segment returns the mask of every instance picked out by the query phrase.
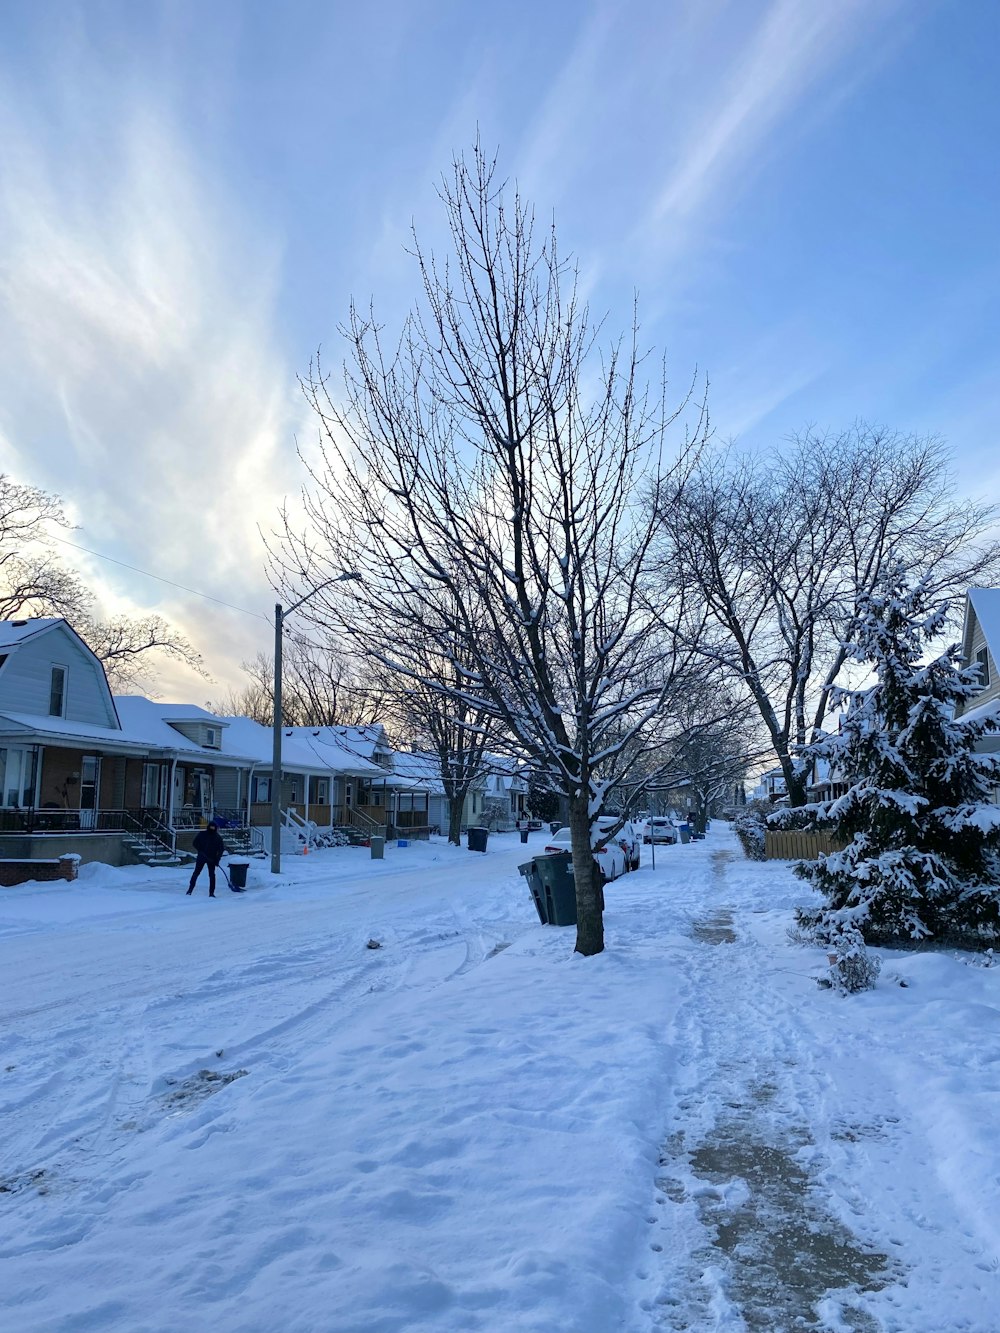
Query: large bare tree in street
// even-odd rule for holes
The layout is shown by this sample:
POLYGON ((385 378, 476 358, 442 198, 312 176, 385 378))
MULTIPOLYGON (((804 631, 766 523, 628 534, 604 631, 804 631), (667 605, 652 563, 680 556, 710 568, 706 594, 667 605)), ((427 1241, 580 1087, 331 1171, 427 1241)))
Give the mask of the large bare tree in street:
POLYGON ((1000 574, 1000 548, 987 534, 997 521, 996 510, 955 497, 946 452, 938 442, 858 425, 837 436, 802 435, 784 449, 761 455, 731 450, 706 452, 684 488, 661 504, 664 569, 683 578, 712 627, 709 633, 700 618, 690 636, 708 658, 721 665, 752 695, 784 777, 791 805, 805 803, 807 772, 797 753, 821 728, 832 692, 848 660, 848 630, 862 598, 876 588, 891 560, 901 561, 915 579, 927 578, 934 593, 957 601, 969 586, 1000 574))
POLYGON ((685 648, 665 626, 663 580, 654 570, 656 519, 644 498, 678 486, 704 438, 704 413, 696 403, 689 431, 678 418, 691 401, 669 410, 664 380, 646 385, 635 334, 603 345, 550 228, 536 233, 530 208, 502 188, 492 162, 477 148, 457 163, 441 189, 452 241, 447 259, 415 246, 423 294, 398 339, 389 340, 372 316, 353 310, 346 331, 351 353, 343 382, 333 387, 317 362, 304 386, 321 428, 321 452, 309 465, 304 532, 288 517, 275 555, 277 580, 288 596, 317 590, 301 613, 448 704, 453 724, 474 736, 481 713, 505 732, 510 747, 567 799, 578 912, 577 951, 592 955, 604 948, 602 898, 593 860, 593 827, 613 786, 624 784, 656 741, 685 648), (348 570, 361 581, 336 582, 348 570), (428 670, 428 644, 438 665, 428 670))

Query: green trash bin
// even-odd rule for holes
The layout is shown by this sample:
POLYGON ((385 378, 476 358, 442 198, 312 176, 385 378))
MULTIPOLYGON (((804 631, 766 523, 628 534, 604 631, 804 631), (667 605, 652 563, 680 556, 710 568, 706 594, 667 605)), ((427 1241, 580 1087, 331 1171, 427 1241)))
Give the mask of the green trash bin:
POLYGON ((370 851, 371 859, 384 859, 385 836, 373 835, 370 839, 370 851))
POLYGON ((467 831, 467 844, 469 850, 485 853, 487 849, 488 829, 484 827, 469 827, 467 831))
POLYGON ((534 861, 541 883, 547 923, 558 926, 577 925, 576 891, 570 852, 560 852, 536 857, 534 861))
POLYGON ((545 901, 542 883, 535 861, 533 860, 518 867, 520 874, 525 878, 541 923, 548 924, 545 901))

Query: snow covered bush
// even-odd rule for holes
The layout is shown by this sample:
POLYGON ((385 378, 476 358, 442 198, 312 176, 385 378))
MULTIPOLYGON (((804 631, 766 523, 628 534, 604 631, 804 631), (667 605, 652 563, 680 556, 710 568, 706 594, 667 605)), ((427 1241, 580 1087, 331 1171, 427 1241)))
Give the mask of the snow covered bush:
POLYGON ((833 933, 829 978, 830 986, 844 994, 853 994, 874 988, 881 969, 881 960, 868 952, 860 930, 856 926, 847 925, 839 928, 833 933))
POLYGON ((734 817, 732 826, 748 859, 760 861, 765 860, 765 837, 767 813, 770 808, 766 803, 754 802, 749 804, 734 817))
POLYGON ((844 850, 796 866, 796 872, 821 892, 827 904, 819 911, 799 914, 808 928, 856 928, 868 943, 888 944, 937 939, 980 949, 1000 940, 1000 809, 986 801, 1000 760, 974 752, 977 741, 996 726, 990 721, 954 717, 955 707, 979 689, 977 668, 964 668, 957 645, 925 664, 923 656, 945 627, 945 607, 934 604, 925 582, 909 589, 902 568, 896 568, 885 590, 863 598, 853 628, 851 654, 855 661, 871 665, 877 682, 867 690, 837 691, 832 707, 847 707, 840 735, 823 737, 808 752, 825 760, 849 787, 845 795, 814 808, 816 826, 834 827, 847 845, 844 850))

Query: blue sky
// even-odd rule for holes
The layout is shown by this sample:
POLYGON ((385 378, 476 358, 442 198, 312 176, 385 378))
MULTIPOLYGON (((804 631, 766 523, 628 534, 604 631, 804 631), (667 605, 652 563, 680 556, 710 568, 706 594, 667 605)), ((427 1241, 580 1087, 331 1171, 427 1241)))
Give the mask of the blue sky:
MULTIPOLYGON (((0 465, 18 478, 62 493, 79 525, 79 543, 262 613, 274 602, 262 573, 258 532, 301 483, 294 443, 312 435, 294 380, 320 343, 330 360, 352 295, 395 321, 416 293, 415 272, 404 250, 411 221, 430 242, 441 234, 433 183, 478 131, 543 215, 555 210, 562 248, 577 256, 594 307, 623 325, 638 291, 644 338, 666 352, 679 390, 697 367, 708 379, 715 430, 763 448, 810 424, 836 429, 860 417, 949 440, 963 489, 990 496, 1000 484, 998 343, 1000 98, 995 73, 1000 7, 989 0, 648 0, 477 5, 451 0, 396 0, 364 6, 306 0, 183 3, 5 0, 0 19, 0 465)), ((91 559, 81 558, 106 610, 157 610, 182 625, 205 654, 217 683, 165 672, 162 692, 203 702, 239 679, 238 661, 268 646, 268 626, 91 559)))

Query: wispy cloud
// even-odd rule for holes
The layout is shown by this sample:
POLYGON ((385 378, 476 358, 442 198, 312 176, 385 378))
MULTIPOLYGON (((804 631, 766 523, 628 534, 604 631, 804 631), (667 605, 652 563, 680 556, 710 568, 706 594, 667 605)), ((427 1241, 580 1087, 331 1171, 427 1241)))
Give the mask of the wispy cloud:
MULTIPOLYGON (((772 0, 735 53, 702 51, 703 68, 712 73, 703 86, 714 90, 678 145, 671 166, 641 220, 636 233, 661 250, 678 251, 697 240, 700 223, 713 206, 744 184, 774 147, 776 134, 810 97, 816 99, 818 85, 896 8, 895 0, 841 0, 826 5, 809 0, 772 0), (714 65, 720 57, 730 66, 724 75, 714 65)), ((843 77, 853 79, 856 71, 850 68, 843 77)))
MULTIPOLYGON (((79 525, 82 544, 234 602, 267 608, 257 523, 269 528, 284 492, 298 486, 290 427, 298 409, 294 383, 275 334, 275 301, 281 262, 280 246, 246 226, 237 203, 217 188, 164 105, 130 93, 105 117, 95 117, 91 134, 7 115, 0 125, 5 146, 0 185, 0 301, 4 355, 0 369, 2 464, 21 479, 62 493, 79 525)), ((114 610, 157 610, 177 620, 221 673, 257 648, 260 629, 154 584, 92 561, 87 567, 99 599, 114 610)))

